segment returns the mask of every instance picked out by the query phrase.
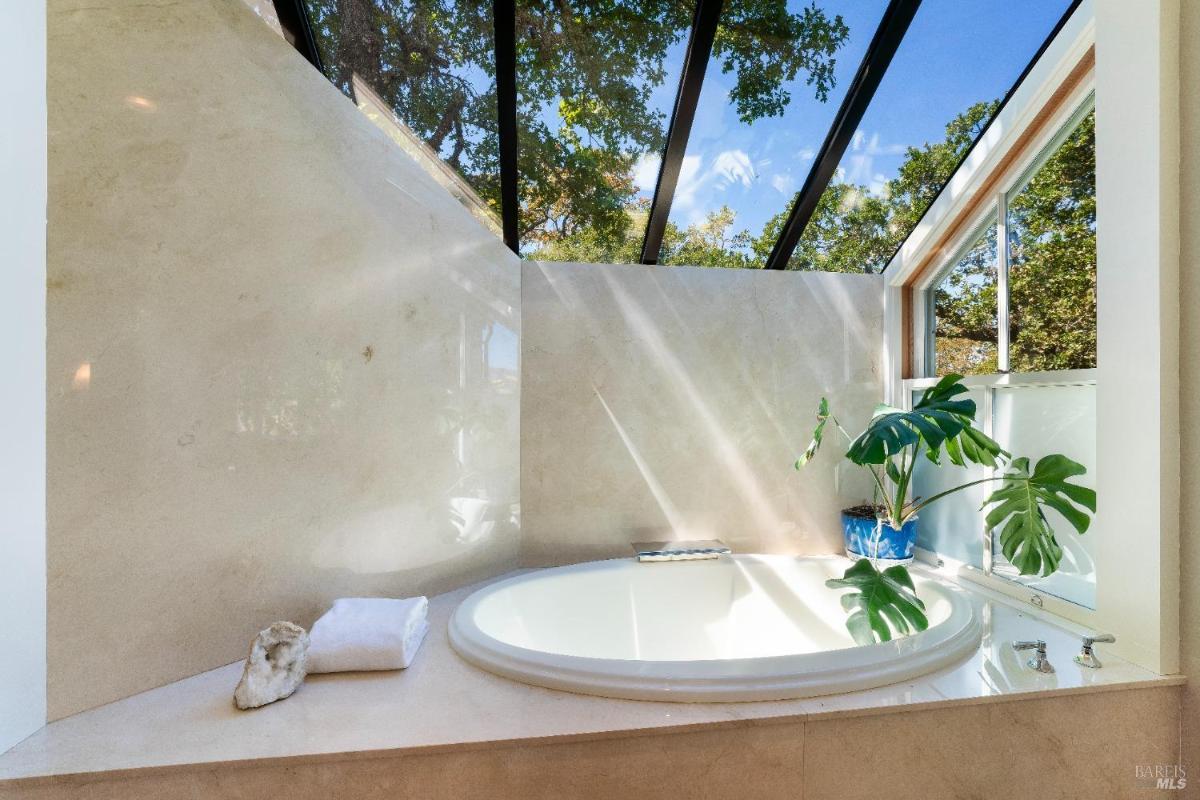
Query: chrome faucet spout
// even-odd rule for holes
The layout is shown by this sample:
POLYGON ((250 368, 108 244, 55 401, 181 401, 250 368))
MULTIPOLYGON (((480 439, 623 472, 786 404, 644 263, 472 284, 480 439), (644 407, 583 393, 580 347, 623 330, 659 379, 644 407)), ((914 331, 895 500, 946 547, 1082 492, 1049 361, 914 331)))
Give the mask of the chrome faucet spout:
POLYGON ((674 541, 640 542, 632 544, 638 560, 646 562, 711 559, 731 553, 731 548, 718 540, 695 540, 691 541, 674 541))
POLYGON ((1097 643, 1112 643, 1116 641, 1114 634, 1093 634, 1082 637, 1082 643, 1081 652, 1074 659, 1075 663, 1083 667, 1091 669, 1098 669, 1103 665, 1093 652, 1093 645, 1097 643))
POLYGON ((1012 642, 1013 649, 1019 651, 1031 649, 1035 651, 1035 657, 1027 662, 1027 666, 1040 673, 1049 674, 1056 672, 1048 660, 1047 655, 1047 646, 1045 640, 1035 640, 1033 641, 1016 641, 1012 642))

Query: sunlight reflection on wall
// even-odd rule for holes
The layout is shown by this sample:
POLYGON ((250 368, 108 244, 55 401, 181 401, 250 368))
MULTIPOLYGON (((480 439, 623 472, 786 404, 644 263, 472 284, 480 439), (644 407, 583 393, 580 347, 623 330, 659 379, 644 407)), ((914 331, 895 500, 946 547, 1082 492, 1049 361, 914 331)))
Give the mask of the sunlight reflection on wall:
POLYGON ((869 486, 830 457, 799 476, 790 466, 810 436, 817 400, 826 394, 849 423, 865 422, 881 395, 882 285, 878 277, 683 268, 525 263, 524 268, 523 497, 522 560, 529 565, 625 555, 631 540, 719 537, 741 552, 834 552, 840 548, 839 508, 869 496, 869 486))
POLYGON ((520 275, 518 258, 270 28, 271 2, 153 4, 117 0, 50 16, 57 56, 49 66, 50 166, 47 297, 48 437, 49 706, 52 719, 242 658, 250 635, 276 619, 308 625, 338 596, 401 596, 441 592, 513 569, 518 552, 520 275))

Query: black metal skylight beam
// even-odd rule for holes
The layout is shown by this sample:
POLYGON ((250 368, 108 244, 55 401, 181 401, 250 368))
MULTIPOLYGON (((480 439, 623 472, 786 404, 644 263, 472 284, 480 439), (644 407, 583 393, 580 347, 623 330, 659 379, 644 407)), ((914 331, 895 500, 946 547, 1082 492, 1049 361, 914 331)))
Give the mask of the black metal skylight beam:
POLYGON ((883 76, 920 5, 921 0, 891 0, 818 154, 765 265, 766 269, 784 269, 815 210, 821 196, 831 180, 880 83, 883 76))
POLYGON ((318 70, 324 72, 314 33, 303 0, 273 0, 277 18, 287 40, 318 70))
POLYGON ((515 253, 519 253, 518 145, 515 28, 515 0, 493 0, 494 38, 498 111, 498 141, 500 165, 502 230, 505 244, 515 253))
POLYGON ((675 103, 668 129, 666 143, 649 215, 640 259, 642 264, 656 264, 658 259, 693 121, 722 9, 722 0, 698 0, 675 103))

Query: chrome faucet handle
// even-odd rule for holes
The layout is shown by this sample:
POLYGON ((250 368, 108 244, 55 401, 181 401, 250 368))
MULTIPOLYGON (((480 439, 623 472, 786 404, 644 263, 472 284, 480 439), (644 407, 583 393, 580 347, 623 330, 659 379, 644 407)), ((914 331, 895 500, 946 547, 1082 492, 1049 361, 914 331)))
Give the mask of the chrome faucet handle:
POLYGON ((1048 660, 1047 655, 1047 646, 1045 641, 1040 639, 1029 641, 1013 641, 1011 645, 1015 651, 1035 650, 1035 656, 1027 662, 1027 665, 1039 673, 1052 674, 1055 670, 1048 660))
POLYGON ((1115 635, 1103 633, 1097 634, 1086 635, 1082 637, 1082 643, 1081 652, 1073 658, 1075 663, 1083 667, 1094 669, 1100 668, 1102 664, 1093 652, 1093 645, 1097 643, 1112 643, 1116 641, 1115 635))

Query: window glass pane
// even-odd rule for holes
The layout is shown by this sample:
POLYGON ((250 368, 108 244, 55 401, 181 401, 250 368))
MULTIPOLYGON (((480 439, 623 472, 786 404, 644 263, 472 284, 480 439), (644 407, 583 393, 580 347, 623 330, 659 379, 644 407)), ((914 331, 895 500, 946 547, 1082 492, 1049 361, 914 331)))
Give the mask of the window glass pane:
POLYGON ((1069 0, 924 0, 882 81, 836 173, 787 268, 877 272, 884 267, 902 241, 909 235, 1000 103, 1069 6, 1069 0))
POLYGON ((540 260, 635 263, 639 260, 648 207, 680 78, 694 8, 693 4, 661 0, 654 2, 559 3, 546 0, 519 0, 517 24, 517 71, 522 253, 540 260))
MULTIPOLYGON (((659 263, 762 268, 798 189, 802 185, 887 5, 886 0, 795 0, 765 3, 754 0, 726 0, 711 61, 707 70, 659 258, 659 263)), ((652 194, 656 169, 645 172, 651 183, 640 187, 652 194)))
MULTIPOLYGON (((983 567, 984 538, 983 517, 980 508, 989 491, 986 483, 957 492, 920 511, 917 543, 919 547, 979 568, 983 567)), ((944 458, 940 468, 921 456, 914 470, 913 485, 913 498, 928 497, 971 481, 984 479, 986 473, 983 466, 971 463, 966 467, 957 467, 944 458)), ((986 389, 976 387, 968 390, 966 398, 975 401, 978 410, 983 408, 986 389)), ((913 405, 919 400, 925 389, 917 389, 912 394, 913 405)))
POLYGON ((989 224, 976 240, 932 291, 934 319, 931 374, 939 376, 954 373, 962 375, 997 373, 998 333, 997 323, 998 303, 997 290, 998 258, 996 224, 989 224))
POLYGON ((1094 111, 1089 112, 1020 191, 1010 197, 1008 205, 1010 328, 1010 369, 1015 372, 1091 368, 1096 366, 1096 221, 1094 111))
POLYGON ((491 4, 449 0, 429 2, 422 0, 309 0, 306 5, 327 78, 361 106, 397 143, 417 159, 440 182, 498 233, 499 199, 497 117, 491 4), (355 77, 369 92, 355 92, 355 77), (391 111, 390 119, 380 116, 380 111, 391 111))
MULTIPOLYGON (((1084 465, 1088 473, 1072 480, 1094 489, 1096 484, 1096 385, 1091 385, 998 387, 993 394, 993 437, 1014 454, 1028 457, 1033 461, 1053 453, 1061 453, 1084 465)), ((1094 533, 1078 534, 1056 510, 1045 508, 1047 518, 1065 552, 1059 570, 1047 578, 1019 576, 1000 551, 998 532, 993 543, 993 573, 1090 608, 1095 608, 1095 571, 1092 557, 1094 533)))

